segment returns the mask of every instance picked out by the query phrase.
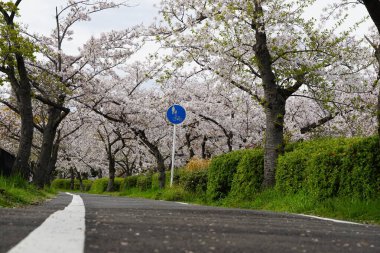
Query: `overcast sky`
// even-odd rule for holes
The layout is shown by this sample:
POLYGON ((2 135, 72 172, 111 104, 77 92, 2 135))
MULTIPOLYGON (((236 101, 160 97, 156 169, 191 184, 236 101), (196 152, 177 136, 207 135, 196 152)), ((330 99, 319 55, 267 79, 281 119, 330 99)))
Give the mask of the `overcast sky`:
MULTIPOLYGON (((80 45, 84 43, 91 36, 114 29, 115 30, 121 29, 142 23, 146 25, 150 24, 155 16, 158 16, 158 8, 153 5, 159 5, 160 0, 130 0, 129 3, 134 7, 125 7, 108 10, 94 14, 90 22, 79 22, 74 27, 74 39, 70 44, 66 44, 66 49, 74 50, 80 45)), ((54 18, 56 5, 59 7, 65 4, 66 0, 23 0, 20 6, 21 21, 29 26, 29 31, 47 34, 53 29, 55 21, 54 18)), ((323 7, 332 2, 337 0, 317 0, 315 5, 307 11, 307 16, 313 16, 317 19, 320 15, 323 7)), ((364 7, 359 7, 350 11, 350 20, 354 21, 359 19, 366 15, 366 11, 364 7)), ((361 36, 368 31, 368 25, 363 25, 358 32, 361 36)))
MULTIPOLYGON (((132 7, 124 7, 107 10, 91 15, 91 22, 78 22, 73 26, 74 34, 74 40, 69 44, 66 42, 66 49, 73 50, 75 49, 89 39, 91 35, 95 35, 112 30, 119 30, 136 25, 141 24, 148 25, 154 21, 154 17, 158 15, 158 8, 154 6, 159 4, 160 0, 130 0, 128 4, 132 7)), ((62 6, 66 3, 66 0, 23 0, 20 5, 20 19, 23 23, 28 25, 29 31, 48 35, 54 27, 55 23, 55 8, 62 6)))

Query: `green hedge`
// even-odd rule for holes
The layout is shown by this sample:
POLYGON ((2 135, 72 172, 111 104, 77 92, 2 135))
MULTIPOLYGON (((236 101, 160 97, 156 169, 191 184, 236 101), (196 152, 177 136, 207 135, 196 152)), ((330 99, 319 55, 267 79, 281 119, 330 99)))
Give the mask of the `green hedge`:
MULTIPOLYGON (((90 193, 102 193, 106 191, 107 189, 109 178, 102 178, 94 180, 90 190, 90 193)), ((124 179, 125 178, 115 178, 114 183, 114 191, 120 191, 120 188, 121 190, 124 179)))
POLYGON ((139 175, 137 178, 136 186, 139 190, 144 191, 148 190, 152 188, 152 174, 149 173, 145 175, 139 175))
POLYGON ((337 196, 349 196, 367 199, 379 197, 380 193, 380 158, 379 141, 378 137, 370 137, 366 138, 345 138, 323 139, 305 142, 297 145, 279 158, 276 176, 276 189, 280 191, 293 193, 299 191, 305 191, 317 198, 324 199, 337 196))
POLYGON ((136 188, 137 184, 137 182, 138 176, 136 175, 132 176, 129 176, 125 178, 123 182, 120 190, 122 191, 133 188, 136 188))
MULTIPOLYGON (((52 181, 51 186, 52 187, 56 189, 66 190, 70 190, 70 179, 56 179, 52 181)), ((82 180, 83 186, 83 191, 89 191, 92 185, 93 181, 91 180, 82 180)), ((75 179, 74 182, 74 190, 81 190, 80 187, 80 181, 77 179, 75 179)))
POLYGON ((204 170, 200 170, 192 171, 182 170, 179 174, 178 184, 182 186, 186 191, 193 193, 202 194, 206 193, 207 190, 208 172, 205 168, 204 170))
POLYGON ((230 195, 234 197, 245 199, 250 199, 256 193, 260 191, 263 180, 264 174, 264 153, 262 149, 254 149, 252 150, 247 150, 239 162, 236 171, 233 178, 230 195))
POLYGON ((248 150, 238 150, 232 152, 215 157, 212 160, 209 167, 208 172, 207 195, 212 200, 216 200, 221 199, 227 196, 231 188, 232 183, 234 175, 236 171, 237 165, 239 164, 240 160, 248 150))

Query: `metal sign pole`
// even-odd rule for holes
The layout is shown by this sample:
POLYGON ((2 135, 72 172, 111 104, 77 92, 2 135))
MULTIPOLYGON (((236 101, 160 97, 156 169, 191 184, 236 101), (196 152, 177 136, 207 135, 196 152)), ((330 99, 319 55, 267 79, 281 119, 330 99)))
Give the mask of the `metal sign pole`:
POLYGON ((174 166, 175 150, 175 144, 176 130, 176 126, 174 123, 173 132, 173 139, 172 152, 172 156, 171 171, 170 186, 171 188, 173 184, 174 170, 174 166))

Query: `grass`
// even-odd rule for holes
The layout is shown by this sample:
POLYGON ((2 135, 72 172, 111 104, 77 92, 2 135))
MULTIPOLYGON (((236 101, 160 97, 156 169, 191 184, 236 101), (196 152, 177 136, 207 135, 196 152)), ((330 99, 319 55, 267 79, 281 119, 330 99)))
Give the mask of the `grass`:
POLYGON ((178 186, 161 190, 153 189, 145 191, 140 191, 136 188, 128 189, 123 192, 113 193, 114 196, 123 196, 174 201, 180 201, 205 205, 229 207, 271 211, 304 214, 314 215, 324 217, 352 221, 369 224, 380 224, 380 199, 370 200, 360 200, 355 198, 343 197, 339 197, 322 200, 311 197, 304 193, 288 194, 284 194, 273 189, 269 189, 262 192, 258 193, 249 200, 238 199, 229 197, 215 201, 208 200, 205 195, 199 194, 191 194, 178 186))
POLYGON ((51 197, 55 195, 56 191, 51 188, 46 188, 43 190, 39 190, 33 185, 24 180, 20 177, 16 176, 8 177, 4 177, 0 176, 0 207, 18 207, 26 205, 36 204, 40 203, 46 199, 51 197))
POLYGON ((260 210, 268 210, 278 212, 296 213, 301 214, 306 214, 358 222, 372 224, 380 224, 380 199, 368 200, 361 200, 356 198, 346 197, 338 197, 326 199, 316 199, 302 192, 291 194, 283 194, 273 189, 269 189, 255 195, 251 200, 239 200, 227 198, 221 201, 220 205, 230 207, 246 208, 260 210))
POLYGON ((114 196, 126 196, 134 198, 143 198, 159 200, 176 201, 205 205, 262 210, 291 213, 305 214, 344 220, 352 221, 369 224, 376 224, 380 225, 380 199, 366 200, 362 200, 352 197, 337 197, 325 199, 319 199, 303 192, 293 193, 295 194, 284 193, 274 189, 269 189, 255 194, 249 199, 241 199, 235 196, 230 195, 225 198, 213 201, 208 198, 204 192, 192 193, 183 189, 183 187, 176 185, 175 187, 162 189, 153 188, 143 191, 137 188, 129 188, 119 192, 117 191, 109 193, 105 192, 95 192, 98 194, 104 194, 114 196))

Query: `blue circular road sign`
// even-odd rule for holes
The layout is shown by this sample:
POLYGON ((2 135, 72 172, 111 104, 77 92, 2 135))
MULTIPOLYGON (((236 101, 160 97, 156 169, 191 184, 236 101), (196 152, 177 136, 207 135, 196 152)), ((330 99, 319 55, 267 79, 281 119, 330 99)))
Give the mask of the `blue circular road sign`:
POLYGON ((180 124, 185 120, 186 116, 186 111, 182 106, 175 104, 168 109, 166 115, 169 121, 173 124, 180 124))

